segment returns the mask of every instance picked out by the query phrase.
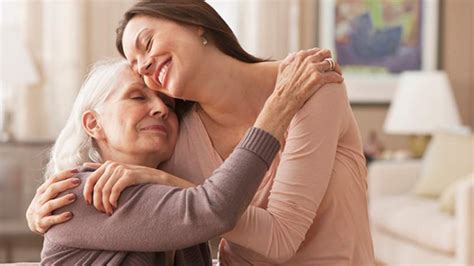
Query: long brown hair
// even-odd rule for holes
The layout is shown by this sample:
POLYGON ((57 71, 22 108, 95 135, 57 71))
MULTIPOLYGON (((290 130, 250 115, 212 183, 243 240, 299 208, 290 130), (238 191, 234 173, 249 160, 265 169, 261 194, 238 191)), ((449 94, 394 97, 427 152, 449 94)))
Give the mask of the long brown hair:
POLYGON ((159 18, 167 19, 178 23, 201 27, 205 30, 206 37, 213 41, 217 48, 225 54, 230 56, 238 60, 249 63, 255 63, 267 61, 256 57, 248 53, 242 48, 232 30, 216 11, 207 3, 203 0, 145 0, 137 3, 127 10, 116 31, 116 46, 121 55, 125 57, 122 41, 124 29, 132 18, 138 15, 142 15, 159 18))
MULTIPOLYGON (((216 11, 207 3, 203 0, 144 0, 135 4, 126 11, 116 30, 116 46, 120 54, 125 58, 122 41, 124 31, 129 21, 137 15, 143 15, 158 18, 167 19, 182 24, 201 27, 205 30, 206 38, 213 42, 221 52, 243 62, 250 63, 256 63, 268 61, 254 56, 248 53, 242 48, 232 30, 216 11)), ((175 109, 177 114, 181 119, 190 110, 194 103, 190 101, 184 101, 177 99, 175 109)))

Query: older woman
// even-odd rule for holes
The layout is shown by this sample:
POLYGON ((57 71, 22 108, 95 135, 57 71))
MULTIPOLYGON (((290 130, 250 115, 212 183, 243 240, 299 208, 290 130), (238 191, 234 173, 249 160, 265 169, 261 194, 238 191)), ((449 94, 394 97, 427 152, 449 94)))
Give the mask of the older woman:
MULTIPOLYGON (((301 105, 316 89, 309 86, 304 89, 281 88, 280 93, 268 101, 259 118, 222 166, 203 184, 194 188, 182 189, 159 185, 142 185, 130 187, 123 192, 113 216, 104 215, 79 200, 55 212, 75 213, 75 217, 68 222, 54 227, 46 233, 42 256, 42 264, 138 264, 175 263, 179 265, 207 265, 211 263, 210 254, 205 241, 231 229, 247 206, 279 148, 278 138, 283 136, 284 129, 301 105), (284 124, 273 123, 275 118, 284 124), (300 100, 290 100, 296 96, 300 100)), ((128 164, 137 167, 148 167, 157 174, 149 177, 138 176, 131 182, 140 183, 160 183, 170 176, 155 169, 162 162, 170 158, 178 136, 178 122, 174 99, 148 89, 138 75, 134 73, 124 61, 119 61, 96 65, 85 82, 77 98, 69 119, 55 143, 48 168, 50 174, 76 167, 88 161, 128 164)), ((77 182, 85 181, 94 170, 82 167, 72 181, 77 182)), ((82 194, 83 184, 62 194, 74 201, 74 194, 82 194)))

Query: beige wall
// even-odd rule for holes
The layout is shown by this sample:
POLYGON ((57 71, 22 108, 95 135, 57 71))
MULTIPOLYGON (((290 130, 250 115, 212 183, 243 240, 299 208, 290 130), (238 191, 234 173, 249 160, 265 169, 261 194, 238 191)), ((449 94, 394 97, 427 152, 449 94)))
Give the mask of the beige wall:
POLYGON ((121 57, 115 46, 115 31, 123 14, 132 4, 135 0, 129 0, 107 1, 101 0, 103 1, 86 1, 86 24, 88 43, 87 41, 86 56, 86 62, 88 66, 99 60, 116 57, 121 57))
MULTIPOLYGON (((463 124, 467 125, 474 129, 474 31, 474 1, 470 0, 441 0, 440 13, 440 49, 439 53, 440 63, 440 69, 444 69, 448 73, 454 92, 462 118, 463 124)), ((360 127, 363 140, 367 138, 368 132, 375 130, 379 133, 380 137, 388 149, 401 149, 406 148, 406 138, 402 136, 394 136, 384 134, 382 129, 384 120, 388 109, 388 105, 354 105, 353 110, 360 127)))
MULTIPOLYGON (((474 39, 474 0, 441 0, 440 13, 440 67, 448 72, 464 123, 474 128, 474 74, 474 39)), ((133 0, 120 0, 111 5, 109 1, 88 1, 87 16, 89 40, 86 59, 88 64, 105 57, 118 56, 113 41, 115 37, 114 30, 122 13, 133 0)), ((396 136, 384 134, 383 129, 383 124, 389 105, 354 105, 353 110, 360 127, 363 140, 367 138, 368 133, 373 130, 377 131, 385 146, 390 149, 406 149, 406 138, 402 136, 396 136)), ((302 49, 309 48, 316 44, 317 28, 317 14, 318 2, 311 0, 298 0, 301 5, 299 42, 302 49)))
MULTIPOLYGON (((448 72, 451 80, 462 117, 464 123, 474 128, 474 65, 474 56, 473 52, 474 42, 474 0, 441 0, 440 15, 440 67, 448 72)), ((88 65, 99 59, 118 55, 114 46, 115 28, 123 12, 133 0, 114 1, 112 6, 109 1, 88 1, 86 12, 87 30, 89 39, 86 54, 86 64, 88 65)), ((376 130, 387 148, 392 149, 401 149, 406 148, 406 138, 402 136, 387 135, 383 133, 383 124, 389 105, 354 105, 353 110, 361 129, 362 137, 364 141, 370 131, 376 130)), ((299 43, 302 49, 312 47, 317 41, 317 1, 309 0, 299 0, 301 7, 299 43)))
POLYGON ((440 27, 441 33, 441 66, 448 74, 450 78, 463 122, 474 130, 474 34, 474 1, 470 0, 444 0, 442 4, 442 23, 440 27))

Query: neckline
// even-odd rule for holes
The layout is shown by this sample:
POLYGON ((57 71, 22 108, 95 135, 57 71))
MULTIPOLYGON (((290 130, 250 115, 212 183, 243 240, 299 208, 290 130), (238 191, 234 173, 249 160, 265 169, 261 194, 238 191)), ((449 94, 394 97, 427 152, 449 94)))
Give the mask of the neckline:
POLYGON ((197 109, 198 108, 198 104, 196 104, 193 108, 193 118, 196 119, 197 123, 200 128, 198 129, 203 133, 198 135, 202 136, 202 140, 205 144, 212 152, 214 156, 211 157, 214 157, 216 163, 221 164, 225 161, 224 160, 220 154, 217 151, 214 146, 202 119, 197 109))

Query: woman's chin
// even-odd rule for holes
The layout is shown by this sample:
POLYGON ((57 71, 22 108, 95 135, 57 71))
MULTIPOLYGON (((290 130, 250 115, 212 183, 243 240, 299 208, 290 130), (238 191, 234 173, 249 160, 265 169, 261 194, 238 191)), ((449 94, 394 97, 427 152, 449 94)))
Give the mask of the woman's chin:
POLYGON ((186 98, 185 91, 181 86, 177 86, 174 84, 170 82, 170 83, 167 88, 165 94, 166 94, 171 97, 184 100, 190 100, 186 98))
POLYGON ((158 142, 154 141, 156 142, 150 142, 144 147, 140 150, 144 153, 158 153, 156 154, 168 153, 168 150, 170 150, 169 146, 166 144, 162 142, 158 142))

